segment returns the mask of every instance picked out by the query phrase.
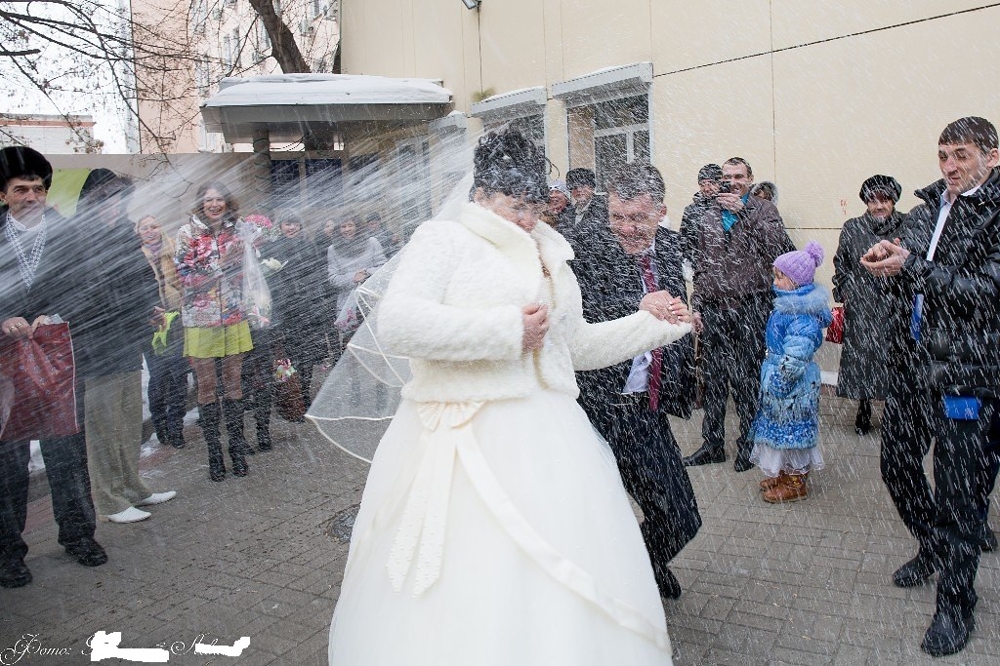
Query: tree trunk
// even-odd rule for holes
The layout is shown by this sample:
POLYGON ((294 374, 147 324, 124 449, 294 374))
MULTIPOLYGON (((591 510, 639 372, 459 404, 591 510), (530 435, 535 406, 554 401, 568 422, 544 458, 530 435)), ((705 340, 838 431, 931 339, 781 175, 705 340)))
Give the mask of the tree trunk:
POLYGON ((283 73, 308 73, 310 69, 297 44, 291 30, 275 12, 272 0, 249 0, 250 4, 258 14, 266 29, 271 42, 273 56, 279 65, 283 73))

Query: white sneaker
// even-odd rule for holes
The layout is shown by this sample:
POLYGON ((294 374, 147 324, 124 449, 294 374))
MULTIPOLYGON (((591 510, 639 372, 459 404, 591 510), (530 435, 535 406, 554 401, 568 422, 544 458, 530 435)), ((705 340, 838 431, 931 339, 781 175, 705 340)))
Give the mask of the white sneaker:
POLYGON ((135 502, 134 506, 137 507, 160 504, 171 500, 177 495, 176 491, 165 491, 167 492, 155 493, 145 498, 135 502))
POLYGON ((115 514, 99 516, 99 520, 103 522, 110 522, 122 524, 133 523, 141 521, 151 517, 150 513, 131 506, 126 509, 115 514))

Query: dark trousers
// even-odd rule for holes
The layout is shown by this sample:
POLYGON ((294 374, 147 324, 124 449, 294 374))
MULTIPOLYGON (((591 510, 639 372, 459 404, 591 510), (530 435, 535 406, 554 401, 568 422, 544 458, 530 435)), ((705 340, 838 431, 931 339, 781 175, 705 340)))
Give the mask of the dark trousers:
MULTIPOLYGON (((85 420, 82 381, 77 386, 77 410, 81 433, 67 437, 40 440, 40 447, 50 488, 54 517, 58 527, 58 543, 66 547, 84 538, 93 538, 96 528, 96 516, 91 494, 91 487, 87 462, 86 441, 82 426, 85 420)), ((21 536, 25 527, 28 501, 30 441, 18 441, 0 442, 0 562, 25 556, 29 548, 21 536)))
POLYGON ((270 330, 252 330, 253 349, 246 353, 244 357, 241 374, 243 395, 245 400, 254 404, 260 399, 270 408, 273 391, 274 361, 272 342, 274 337, 270 330))
POLYGON ((665 415, 648 411, 645 394, 630 396, 614 395, 592 411, 600 413, 590 415, 595 428, 605 437, 614 453, 624 486, 643 511, 642 532, 658 579, 669 561, 694 537, 702 523, 693 489, 679 449, 665 415))
POLYGON ((1000 472, 1000 407, 995 407, 993 411, 990 430, 984 450, 984 459, 978 484, 976 501, 979 514, 985 525, 988 515, 990 500, 990 496, 995 486, 997 477, 1000 472))
POLYGON ((985 400, 978 420, 956 420, 945 417, 942 394, 934 392, 913 392, 902 384, 892 389, 887 397, 884 417, 881 462, 882 477, 903 522, 918 541, 922 550, 931 555, 940 574, 937 589, 938 609, 957 608, 971 613, 977 601, 974 585, 980 554, 980 538, 983 520, 979 507, 989 493, 984 482, 985 452, 990 425, 996 405, 993 400, 985 400), (934 441, 934 491, 930 488, 923 467, 923 460, 934 441))
POLYGON ((143 352, 149 373, 147 392, 148 403, 154 430, 162 444, 167 444, 169 438, 181 435, 183 428, 183 420, 186 413, 186 403, 188 387, 187 377, 190 370, 189 362, 182 356, 180 348, 169 347, 164 355, 158 355, 153 352, 151 341, 146 341, 143 346, 143 352))
POLYGON ((704 383, 702 436, 705 444, 712 449, 723 449, 725 444, 725 418, 728 400, 731 391, 740 422, 740 433, 737 443, 737 451, 749 456, 751 445, 750 432, 758 406, 761 364, 766 353, 765 330, 773 299, 769 293, 747 295, 740 307, 724 310, 708 303, 700 310, 704 327, 700 340, 703 347, 701 369, 704 383))

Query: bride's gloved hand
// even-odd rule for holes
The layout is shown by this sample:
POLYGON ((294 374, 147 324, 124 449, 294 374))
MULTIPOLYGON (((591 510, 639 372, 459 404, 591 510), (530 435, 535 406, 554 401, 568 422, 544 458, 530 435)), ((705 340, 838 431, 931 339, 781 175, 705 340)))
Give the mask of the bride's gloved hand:
POLYGON ((523 331, 522 346, 525 351, 530 351, 540 349, 544 343, 544 337, 549 327, 548 316, 548 309, 546 305, 535 303, 523 307, 522 310, 524 333, 523 331))

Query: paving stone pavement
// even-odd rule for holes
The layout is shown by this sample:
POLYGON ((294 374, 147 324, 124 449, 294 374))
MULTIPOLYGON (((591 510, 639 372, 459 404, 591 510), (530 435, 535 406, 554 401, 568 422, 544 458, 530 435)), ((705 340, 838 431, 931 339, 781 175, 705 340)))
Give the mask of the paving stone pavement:
MULTIPOLYGON (((152 508, 153 518, 134 525, 99 524, 97 536, 111 557, 106 566, 90 569, 79 566, 58 547, 47 494, 32 502, 26 536, 34 582, 25 588, 0 591, 0 664, 87 664, 86 640, 97 631, 122 632, 121 648, 166 647, 175 664, 325 664, 328 627, 342 577, 352 508, 359 502, 367 467, 328 444, 311 425, 274 421, 275 451, 251 457, 249 477, 211 484, 207 477, 206 455, 196 428, 188 428, 186 450, 163 449, 144 460, 144 473, 155 490, 178 489, 178 499, 152 508), (251 640, 240 658, 195 654, 194 642, 231 645, 243 635, 251 640)), ((703 529, 671 565, 685 590, 682 599, 665 604, 677 664, 996 664, 1000 648, 1000 553, 983 555, 978 581, 977 628, 965 652, 935 661, 920 653, 919 643, 934 608, 933 585, 904 590, 891 586, 891 571, 914 554, 916 546, 901 525, 878 476, 878 433, 860 438, 853 433, 853 403, 825 396, 821 404, 825 469, 812 476, 808 500, 781 506, 766 505, 759 497, 757 471, 736 474, 729 463, 690 469, 704 521, 703 529)), ((682 451, 690 454, 699 444, 700 412, 690 421, 672 421, 682 451)))

